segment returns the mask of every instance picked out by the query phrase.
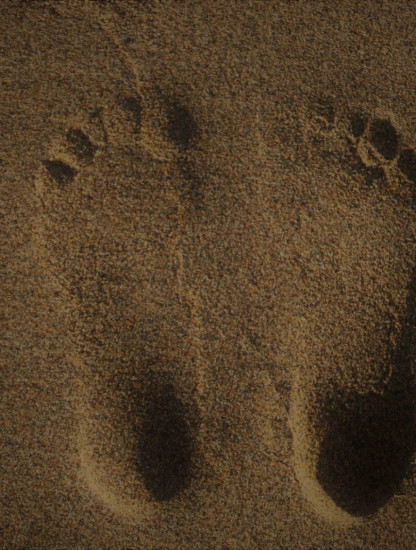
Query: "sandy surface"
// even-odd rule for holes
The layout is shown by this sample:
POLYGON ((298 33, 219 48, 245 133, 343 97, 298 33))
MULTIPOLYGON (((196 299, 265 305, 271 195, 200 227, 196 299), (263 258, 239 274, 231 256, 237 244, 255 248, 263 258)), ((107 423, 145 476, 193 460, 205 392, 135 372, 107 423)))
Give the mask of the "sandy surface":
POLYGON ((320 549, 412 549, 416 547, 416 399, 414 374, 416 350, 416 105, 414 101, 416 12, 413 1, 298 1, 4 1, 0 5, 1 108, 0 159, 1 191, 1 377, 0 424, 1 488, 0 547, 10 549, 320 549))

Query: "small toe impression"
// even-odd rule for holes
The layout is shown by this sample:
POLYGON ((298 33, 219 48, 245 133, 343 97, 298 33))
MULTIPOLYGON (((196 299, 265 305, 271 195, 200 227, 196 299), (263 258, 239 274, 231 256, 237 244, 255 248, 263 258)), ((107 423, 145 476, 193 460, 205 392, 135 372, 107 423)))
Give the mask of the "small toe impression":
POLYGON ((144 399, 143 419, 140 431, 137 435, 137 457, 136 466, 143 480, 144 486, 152 497, 158 501, 166 501, 171 499, 187 486, 191 475, 191 460, 193 452, 193 439, 190 427, 190 418, 191 412, 181 401, 176 394, 173 384, 160 382, 158 383, 152 382, 144 399))
POLYGON ((399 390, 390 392, 386 395, 370 394, 357 396, 332 410, 327 416, 326 434, 321 444, 317 468, 317 480, 325 491, 341 509, 353 516, 365 516, 375 512, 387 502, 399 488, 401 483, 407 472, 415 451, 415 403, 399 390))
POLYGON ((369 130, 369 139, 374 148, 387 160, 392 160, 397 156, 399 144, 399 140, 397 132, 390 120, 386 119, 375 119, 371 124, 369 130))

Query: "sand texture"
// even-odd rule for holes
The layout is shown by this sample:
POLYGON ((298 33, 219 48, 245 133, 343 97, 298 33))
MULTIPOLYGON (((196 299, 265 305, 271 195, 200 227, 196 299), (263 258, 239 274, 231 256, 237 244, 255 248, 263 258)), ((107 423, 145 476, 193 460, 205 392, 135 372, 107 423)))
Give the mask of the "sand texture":
POLYGON ((2 0, 0 4, 0 151, 1 211, 0 549, 278 550, 413 550, 416 546, 416 13, 414 1, 106 0, 2 0))

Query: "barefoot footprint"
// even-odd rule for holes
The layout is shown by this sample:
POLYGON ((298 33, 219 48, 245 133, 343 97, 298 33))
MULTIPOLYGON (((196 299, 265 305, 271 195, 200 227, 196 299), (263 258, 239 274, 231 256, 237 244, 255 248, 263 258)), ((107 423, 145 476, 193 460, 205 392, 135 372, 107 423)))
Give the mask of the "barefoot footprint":
POLYGON ((149 98, 130 90, 122 90, 116 98, 107 97, 102 107, 86 109, 51 143, 48 156, 40 160, 35 186, 43 206, 42 241, 46 242, 43 252, 53 273, 68 289, 75 321, 73 338, 68 355, 77 372, 79 409, 78 446, 82 478, 92 492, 116 513, 133 522, 147 520, 161 503, 181 496, 192 483, 194 458, 197 452, 200 417, 199 396, 203 389, 203 367, 199 344, 198 299, 187 285, 181 246, 186 220, 184 212, 201 198, 199 192, 183 192, 183 186, 191 188, 199 182, 192 178, 189 152, 198 137, 198 128, 191 115, 179 100, 160 102, 155 91, 149 98), (184 180, 183 173, 188 177, 179 189, 177 180, 184 180))
MULTIPOLYGON (((406 303, 398 320, 399 328, 387 348, 387 357, 374 367, 380 374, 381 384, 372 390, 365 385, 344 385, 317 367, 308 372, 299 372, 292 394, 291 417, 295 471, 305 496, 324 517, 340 523, 349 523, 376 512, 398 493, 414 459, 416 451, 416 408, 414 359, 416 355, 416 271, 414 267, 408 284, 406 303)), ((349 118, 349 140, 365 182, 371 185, 375 182, 393 187, 398 180, 404 187, 403 196, 413 197, 416 180, 416 152, 405 144, 391 116, 382 115, 371 117, 363 113, 354 113, 349 118)))

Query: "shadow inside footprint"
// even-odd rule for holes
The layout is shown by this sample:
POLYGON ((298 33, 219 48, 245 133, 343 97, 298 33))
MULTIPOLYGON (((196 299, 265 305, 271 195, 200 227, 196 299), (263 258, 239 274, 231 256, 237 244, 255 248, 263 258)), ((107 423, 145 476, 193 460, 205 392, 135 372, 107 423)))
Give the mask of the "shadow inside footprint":
POLYGON ((140 96, 128 96, 126 97, 119 97, 118 100, 119 103, 128 114, 133 124, 135 130, 138 134, 141 130, 142 114, 142 104, 140 96))
POLYGON ((406 177, 411 183, 416 183, 416 153, 411 149, 404 149, 400 154, 397 163, 397 165, 400 170, 406 177))
POLYGON ((95 146, 91 142, 89 138, 80 130, 75 128, 72 128, 67 131, 66 138, 74 153, 79 159, 85 159, 91 161, 95 154, 95 146))
POLYGON ((415 403, 408 396, 409 388, 398 389, 386 395, 371 394, 357 396, 330 413, 326 436, 322 442, 317 470, 317 479, 323 488, 339 507, 354 516, 364 516, 375 512, 387 502, 399 488, 406 474, 415 452, 415 403))
POLYGON ((192 147, 196 146, 200 137, 200 130, 192 114, 187 107, 175 98, 169 99, 165 99, 167 117, 167 133, 170 140, 176 147, 180 153, 178 160, 178 166, 185 181, 186 182, 182 190, 182 198, 187 201, 196 209, 200 209, 202 205, 204 197, 204 182, 196 172, 195 165, 189 155, 189 151, 192 147))
POLYGON ((137 456, 136 465, 146 488, 151 496, 158 501, 165 501, 172 498, 187 486, 190 474, 192 451, 192 439, 189 424, 189 411, 176 395, 173 384, 152 381, 144 399, 143 423, 137 435, 137 456))
POLYGON ((399 141, 397 131, 389 119, 376 119, 370 124, 369 135, 369 140, 376 150, 387 160, 392 160, 397 156, 399 141))
POLYGON ((55 180, 55 182, 64 187, 68 185, 73 181, 76 176, 77 171, 65 163, 61 161, 55 160, 43 160, 43 164, 51 177, 55 180))
POLYGON ((364 516, 375 512, 389 500, 398 490, 408 471, 416 451, 416 400, 413 364, 415 354, 416 304, 416 274, 414 274, 408 293, 406 313, 399 345, 392 357, 393 372, 382 394, 370 393, 351 396, 340 401, 334 398, 329 406, 324 407, 325 434, 321 443, 320 452, 317 467, 317 481, 338 506, 353 516, 364 516))
POLYGON ((359 138, 365 131, 368 119, 365 114, 357 112, 351 115, 350 120, 350 127, 351 133, 354 138, 359 138))
POLYGON ((186 150, 198 139, 199 133, 198 127, 190 111, 176 100, 169 103, 167 111, 168 117, 168 133, 169 137, 175 145, 186 150))

